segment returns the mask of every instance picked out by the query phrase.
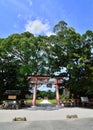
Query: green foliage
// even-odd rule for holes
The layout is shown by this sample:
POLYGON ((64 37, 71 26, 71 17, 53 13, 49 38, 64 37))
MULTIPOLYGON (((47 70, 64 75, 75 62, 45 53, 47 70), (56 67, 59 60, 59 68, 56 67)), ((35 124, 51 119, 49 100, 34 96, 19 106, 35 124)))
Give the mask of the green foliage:
POLYGON ((43 100, 46 96, 48 99, 54 99, 55 97, 55 92, 51 92, 50 89, 48 92, 44 91, 38 91, 37 94, 37 98, 42 98, 43 100))
MULTIPOLYGON (((10 37, 4 39, 0 39, 0 93, 1 99, 3 96, 3 92, 7 89, 20 89, 25 93, 26 93, 29 87, 29 86, 26 79, 28 74, 32 74, 41 75, 45 74, 49 75, 53 75, 54 72, 59 71, 64 67, 67 69, 68 76, 68 80, 65 81, 65 86, 69 88, 72 93, 74 93, 74 96, 79 95, 87 95, 91 96, 93 93, 93 62, 93 32, 90 30, 88 30, 82 35, 76 32, 74 28, 68 26, 68 24, 64 21, 60 21, 59 23, 54 26, 54 31, 56 34, 49 37, 45 36, 38 36, 36 37, 32 34, 28 32, 25 32, 21 34, 13 34, 9 36, 10 37)), ((46 96, 46 95, 50 98, 54 97, 51 92, 46 93, 42 91, 42 97, 46 96)))

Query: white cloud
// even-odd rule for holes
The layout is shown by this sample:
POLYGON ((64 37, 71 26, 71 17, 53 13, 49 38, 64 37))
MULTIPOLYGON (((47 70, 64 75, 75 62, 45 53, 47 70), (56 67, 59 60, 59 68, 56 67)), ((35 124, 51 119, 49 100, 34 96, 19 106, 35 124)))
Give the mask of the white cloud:
POLYGON ((50 31, 48 32, 46 32, 46 34, 48 37, 52 35, 56 35, 56 34, 50 31))
POLYGON ((36 35, 43 33, 45 34, 49 31, 50 27, 49 23, 48 22, 44 23, 41 21, 37 19, 33 21, 28 21, 26 25, 25 26, 25 30, 30 32, 36 35))

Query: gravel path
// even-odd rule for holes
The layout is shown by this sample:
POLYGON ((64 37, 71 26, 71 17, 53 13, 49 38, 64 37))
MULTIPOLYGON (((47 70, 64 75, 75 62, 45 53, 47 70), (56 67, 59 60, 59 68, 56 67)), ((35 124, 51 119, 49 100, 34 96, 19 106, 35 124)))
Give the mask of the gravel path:
POLYGON ((30 108, 28 109, 12 110, 0 110, 0 122, 12 122, 12 119, 16 117, 26 117, 27 119, 27 121, 40 121, 44 120, 42 121, 46 120, 44 121, 49 120, 67 120, 67 115, 77 115, 78 117, 78 119, 87 118, 93 118, 93 111, 92 109, 76 108, 64 108, 51 110, 49 109, 43 110, 42 108, 41 110, 39 109, 34 110, 33 108, 33 110, 30 108))
POLYGON ((38 121, 33 121, 17 122, 3 122, 1 123, 0 121, 0 130, 93 130, 93 118, 83 118, 85 119, 70 120, 54 120, 38 121))
POLYGON ((29 109, 11 110, 0 110, 0 130, 93 130, 93 110, 91 109, 77 108, 73 107, 75 108, 61 108, 52 110, 48 109, 43 109, 45 110, 38 108, 40 109, 29 108, 29 109), (16 117, 26 117, 27 121, 13 121, 13 117, 14 118, 16 117), (67 115, 76 115, 79 117, 77 118, 67 118, 67 115))

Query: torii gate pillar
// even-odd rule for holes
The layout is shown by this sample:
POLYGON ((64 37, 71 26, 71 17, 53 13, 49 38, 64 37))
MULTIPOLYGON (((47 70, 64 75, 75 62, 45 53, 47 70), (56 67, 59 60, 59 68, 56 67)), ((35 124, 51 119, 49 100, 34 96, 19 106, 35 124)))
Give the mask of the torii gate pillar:
POLYGON ((61 105, 60 102, 59 90, 58 83, 58 79, 55 79, 56 91, 56 97, 57 105, 60 106, 61 105))
POLYGON ((35 106, 36 104, 36 100, 37 88, 37 80, 36 78, 34 89, 33 95, 32 106, 35 106))

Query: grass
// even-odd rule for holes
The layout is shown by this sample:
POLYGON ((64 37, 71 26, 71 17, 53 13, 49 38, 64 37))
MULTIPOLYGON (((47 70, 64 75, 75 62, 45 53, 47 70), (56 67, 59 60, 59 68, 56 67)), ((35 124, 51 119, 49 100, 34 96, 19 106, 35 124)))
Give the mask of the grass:
MULTIPOLYGON (((26 100, 24 102, 29 104, 32 103, 32 100, 30 99, 26 100)), ((36 104, 40 104, 42 101, 43 100, 36 100, 36 104)))
POLYGON ((36 100, 36 104, 40 104, 43 100, 36 100))
MULTIPOLYGON (((51 102, 49 103, 56 104, 56 100, 54 99, 52 99, 47 101, 51 102)), ((40 104, 43 100, 36 100, 36 104, 40 104)))
MULTIPOLYGON (((56 104, 56 100, 54 99, 49 99, 49 102, 53 104, 56 104)), ((26 100, 25 99, 25 103, 31 103, 33 101, 30 99, 26 100)), ((36 103, 36 104, 40 104, 43 100, 38 100, 37 98, 36 103)))
POLYGON ((50 103, 55 104, 57 103, 55 99, 51 99, 53 100, 49 100, 50 103))

